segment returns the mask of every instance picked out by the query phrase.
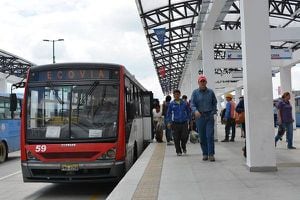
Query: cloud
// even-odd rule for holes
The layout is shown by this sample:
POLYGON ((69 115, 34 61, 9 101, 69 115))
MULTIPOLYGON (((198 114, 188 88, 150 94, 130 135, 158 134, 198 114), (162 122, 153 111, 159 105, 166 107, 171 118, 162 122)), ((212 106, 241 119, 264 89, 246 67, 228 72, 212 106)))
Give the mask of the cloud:
POLYGON ((44 1, 30 0, 23 1, 17 0, 0 0, 0 17, 1 29, 0 36, 1 48, 12 53, 38 64, 47 64, 52 62, 52 43, 41 41, 44 39, 56 39, 63 38, 64 42, 55 42, 55 52, 56 62, 110 62, 124 65, 143 85, 147 84, 148 89, 154 91, 155 95, 161 96, 162 94, 150 52, 136 6, 135 1, 131 0, 113 0, 109 1, 89 0, 73 0, 62 3, 62 0, 42 0, 44 1))

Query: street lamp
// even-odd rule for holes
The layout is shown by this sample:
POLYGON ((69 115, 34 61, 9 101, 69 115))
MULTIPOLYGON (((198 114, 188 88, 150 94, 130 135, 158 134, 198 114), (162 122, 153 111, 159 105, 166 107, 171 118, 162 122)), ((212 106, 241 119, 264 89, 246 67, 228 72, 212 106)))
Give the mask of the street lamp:
POLYGON ((52 42, 53 46, 53 65, 55 62, 55 42, 60 41, 64 41, 64 39, 51 40, 45 39, 42 41, 51 42, 52 42))

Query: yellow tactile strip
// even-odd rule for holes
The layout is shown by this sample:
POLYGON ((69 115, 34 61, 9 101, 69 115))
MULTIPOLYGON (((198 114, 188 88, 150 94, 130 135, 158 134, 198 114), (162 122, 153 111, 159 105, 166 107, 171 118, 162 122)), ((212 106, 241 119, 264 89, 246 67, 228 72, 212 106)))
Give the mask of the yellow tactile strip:
POLYGON ((154 151, 142 177, 136 189, 132 199, 135 200, 156 200, 158 197, 159 188, 160 182, 163 163, 165 152, 166 144, 164 143, 157 143, 154 151))
POLYGON ((300 167, 300 163, 277 163, 277 167, 300 167))

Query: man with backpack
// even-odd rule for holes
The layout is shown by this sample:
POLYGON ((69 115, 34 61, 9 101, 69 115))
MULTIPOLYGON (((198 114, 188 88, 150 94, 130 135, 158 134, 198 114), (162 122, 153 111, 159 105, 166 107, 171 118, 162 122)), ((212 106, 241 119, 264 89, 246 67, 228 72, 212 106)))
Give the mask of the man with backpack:
POLYGON ((172 131, 169 127, 168 129, 167 122, 167 115, 168 107, 170 103, 171 99, 171 96, 169 95, 167 95, 164 102, 163 103, 162 114, 164 117, 164 123, 166 127, 165 128, 167 129, 165 129, 167 144, 170 145, 172 144, 173 137, 172 136, 172 131))

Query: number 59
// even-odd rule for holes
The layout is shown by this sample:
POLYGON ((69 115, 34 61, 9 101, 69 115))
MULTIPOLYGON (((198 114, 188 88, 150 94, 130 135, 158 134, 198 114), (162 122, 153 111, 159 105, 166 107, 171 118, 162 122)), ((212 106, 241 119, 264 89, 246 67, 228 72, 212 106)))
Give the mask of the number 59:
POLYGON ((46 145, 36 145, 35 151, 38 152, 45 152, 47 148, 46 145))

